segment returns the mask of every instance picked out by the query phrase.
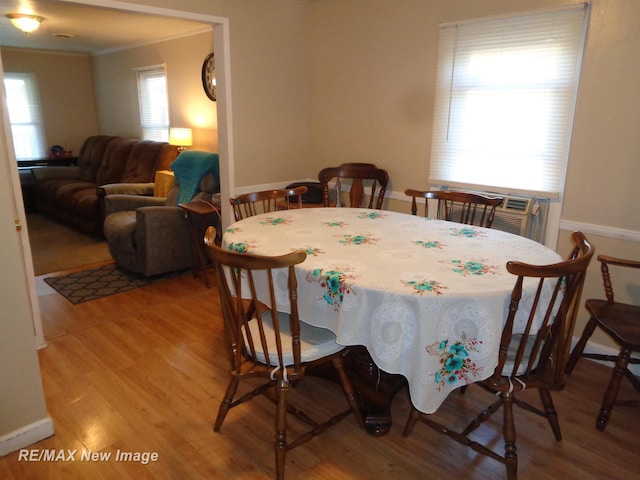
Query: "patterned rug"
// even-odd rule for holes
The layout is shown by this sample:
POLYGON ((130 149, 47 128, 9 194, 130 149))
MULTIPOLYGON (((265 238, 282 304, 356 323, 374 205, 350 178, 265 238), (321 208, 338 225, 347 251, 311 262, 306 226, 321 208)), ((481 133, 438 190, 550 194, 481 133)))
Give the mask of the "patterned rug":
POLYGON ((44 281, 73 304, 78 304, 130 290, 171 278, 183 275, 186 271, 173 272, 165 275, 161 275, 150 278, 124 270, 115 264, 108 264, 97 268, 89 269, 58 276, 46 277, 44 281))

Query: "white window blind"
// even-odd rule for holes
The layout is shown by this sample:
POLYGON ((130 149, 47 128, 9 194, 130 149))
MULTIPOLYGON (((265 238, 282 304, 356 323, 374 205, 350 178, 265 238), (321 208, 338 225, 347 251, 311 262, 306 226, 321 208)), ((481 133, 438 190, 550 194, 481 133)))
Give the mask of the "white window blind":
POLYGON ((45 158, 45 142, 38 93, 36 74, 28 73, 12 73, 6 72, 4 81, 7 97, 7 102, 15 153, 17 160, 28 160, 45 158))
POLYGON ((588 4, 567 9, 541 12, 514 17, 441 25, 430 177, 431 184, 534 194, 545 197, 556 197, 561 192, 569 147, 572 122, 587 21, 588 4))
POLYGON ((156 66, 137 70, 138 84, 138 91, 142 136, 143 140, 164 141, 168 141, 169 137, 169 118, 167 92, 166 78, 164 66, 156 66))

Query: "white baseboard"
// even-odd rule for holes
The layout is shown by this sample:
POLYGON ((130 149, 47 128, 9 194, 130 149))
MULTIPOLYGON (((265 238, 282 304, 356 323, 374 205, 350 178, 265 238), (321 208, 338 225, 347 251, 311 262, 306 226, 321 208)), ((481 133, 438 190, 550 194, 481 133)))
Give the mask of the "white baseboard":
POLYGON ((33 444, 39 441, 54 435, 54 427, 50 416, 12 432, 0 438, 0 457, 4 456, 10 453, 33 444))

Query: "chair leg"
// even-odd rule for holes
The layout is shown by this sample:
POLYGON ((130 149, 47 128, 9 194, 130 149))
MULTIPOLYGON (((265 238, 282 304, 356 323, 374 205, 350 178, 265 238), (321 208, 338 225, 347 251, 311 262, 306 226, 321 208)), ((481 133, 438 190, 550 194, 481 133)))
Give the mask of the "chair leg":
POLYGON ((562 436, 557 413, 554 406, 550 391, 545 388, 540 388, 539 393, 541 401, 544 407, 544 415, 547 419, 550 425, 555 437, 556 441, 562 441, 562 436))
POLYGON ((287 395, 289 386, 289 382, 283 379, 279 379, 276 386, 277 403, 276 410, 276 420, 275 425, 276 429, 275 440, 276 474, 277 480, 284 480, 285 460, 288 447, 287 444, 287 395))
POLYGON ((231 407, 231 405, 239 384, 239 380, 233 376, 228 385, 223 399, 220 405, 214 426, 214 431, 219 431, 226 416, 231 407))
POLYGON ((602 405, 596 423, 596 428, 601 431, 605 429, 609 418, 617 397, 621 381, 626 372, 630 357, 631 351, 627 349, 622 349, 614 367, 612 376, 604 396, 602 405))
POLYGON ((513 396, 509 394, 505 394, 503 397, 503 405, 504 409, 503 420, 503 432, 505 444, 505 461, 507 472, 507 480, 517 480, 517 459, 516 436, 516 432, 513 411, 513 396))
POLYGON ((594 332, 597 326, 597 322, 595 318, 591 317, 585 327, 583 331, 582 335, 577 343, 576 343, 565 368, 565 374, 571 374, 584 350, 585 347, 589 339, 594 332))
POLYGON ((421 418, 421 414, 412 404, 410 415, 405 425, 402 435, 406 438, 410 434, 417 422, 421 418))

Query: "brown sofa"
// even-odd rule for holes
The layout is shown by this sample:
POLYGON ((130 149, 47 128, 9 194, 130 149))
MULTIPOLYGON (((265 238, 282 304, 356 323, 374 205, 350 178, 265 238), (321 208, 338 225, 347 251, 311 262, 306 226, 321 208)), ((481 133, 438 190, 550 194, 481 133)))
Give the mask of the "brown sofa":
POLYGON ((87 138, 79 151, 77 165, 72 167, 47 167, 34 169, 36 207, 38 211, 86 234, 96 237, 103 237, 104 196, 114 193, 122 193, 142 195, 153 195, 154 179, 156 170, 166 170, 177 156, 178 152, 177 148, 167 143, 129 139, 115 136, 98 135, 87 138))

